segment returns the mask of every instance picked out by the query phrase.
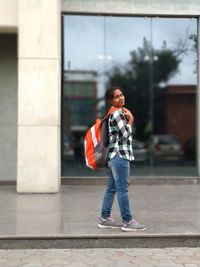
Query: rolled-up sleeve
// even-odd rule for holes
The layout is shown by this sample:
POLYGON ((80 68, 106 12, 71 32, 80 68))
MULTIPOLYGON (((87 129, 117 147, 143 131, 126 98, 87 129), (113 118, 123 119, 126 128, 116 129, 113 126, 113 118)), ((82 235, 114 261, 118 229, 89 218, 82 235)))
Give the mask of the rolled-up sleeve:
POLYGON ((114 126, 116 130, 121 138, 126 139, 132 134, 132 129, 131 125, 127 124, 127 123, 126 119, 124 115, 121 111, 118 110, 113 113, 112 113, 110 118, 113 126, 114 126))

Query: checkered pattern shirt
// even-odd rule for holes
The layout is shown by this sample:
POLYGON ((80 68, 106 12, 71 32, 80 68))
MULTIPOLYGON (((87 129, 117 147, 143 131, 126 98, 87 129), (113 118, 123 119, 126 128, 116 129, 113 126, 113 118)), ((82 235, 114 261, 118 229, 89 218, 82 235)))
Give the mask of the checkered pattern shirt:
POLYGON ((108 160, 113 158, 116 154, 118 151, 119 156, 127 160, 134 160, 134 158, 132 146, 132 129, 131 125, 127 124, 127 121, 124 115, 121 110, 115 110, 109 117, 109 122, 108 120, 109 128, 109 149, 108 160))

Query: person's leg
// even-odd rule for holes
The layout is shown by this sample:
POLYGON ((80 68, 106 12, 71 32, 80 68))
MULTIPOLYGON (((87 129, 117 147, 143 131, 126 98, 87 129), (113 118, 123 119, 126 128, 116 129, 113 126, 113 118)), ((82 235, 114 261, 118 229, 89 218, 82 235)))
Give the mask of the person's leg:
POLYGON ((129 231, 143 231, 147 229, 146 225, 141 224, 137 221, 132 218, 132 215, 130 209, 129 202, 128 189, 129 181, 128 183, 130 172, 130 162, 121 158, 118 156, 111 161, 110 166, 113 176, 115 180, 116 190, 117 190, 118 202, 121 214, 121 217, 124 224, 121 228, 121 230, 128 232, 129 231))
POLYGON ((117 156, 112 159, 109 163, 110 168, 111 168, 115 183, 117 193, 118 203, 120 209, 121 217, 123 222, 128 222, 132 220, 132 215, 130 209, 128 192, 128 188, 130 171, 130 162, 127 160, 123 159, 117 155, 117 156))
POLYGON ((115 182, 111 170, 109 170, 109 176, 107 188, 106 192, 105 192, 102 206, 101 215, 99 218, 98 227, 101 228, 120 228, 122 227, 121 223, 118 223, 113 220, 110 215, 111 215, 112 206, 113 206, 114 199, 116 192, 115 182))
POLYGON ((112 174, 112 172, 109 168, 109 175, 107 188, 105 193, 104 196, 102 207, 101 214, 101 218, 106 219, 110 217, 111 212, 115 195, 116 193, 115 181, 112 174))

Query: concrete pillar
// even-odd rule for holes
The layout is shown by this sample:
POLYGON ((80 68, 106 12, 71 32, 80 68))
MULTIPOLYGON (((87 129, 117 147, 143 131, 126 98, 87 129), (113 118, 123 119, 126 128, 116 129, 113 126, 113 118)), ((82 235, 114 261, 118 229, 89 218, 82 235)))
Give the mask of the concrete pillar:
POLYGON ((17 167, 17 192, 22 193, 55 193, 59 191, 60 181, 60 87, 61 74, 60 71, 61 67, 60 54, 60 15, 60 0, 50 0, 46 1, 36 0, 18 0, 18 25, 19 29, 18 54, 18 144, 17 167))

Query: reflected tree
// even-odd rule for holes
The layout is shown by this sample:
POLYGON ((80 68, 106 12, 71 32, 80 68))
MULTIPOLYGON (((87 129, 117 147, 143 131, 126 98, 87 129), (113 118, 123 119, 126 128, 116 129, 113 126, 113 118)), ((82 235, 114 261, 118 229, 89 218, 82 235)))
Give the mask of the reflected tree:
MULTIPOLYGON (((197 55, 198 44, 197 41, 197 36, 196 34, 192 34, 188 37, 190 38, 188 39, 192 41, 192 45, 191 50, 193 52, 197 55)), ((197 73, 197 59, 194 63, 194 71, 192 72, 197 73)))
MULTIPOLYGON (((143 46, 138 48, 138 49, 130 52, 130 61, 123 66, 114 66, 108 74, 108 86, 118 86, 123 89, 126 99, 126 107, 132 111, 135 117, 135 124, 136 130, 135 134, 136 138, 143 140, 147 139, 152 130, 149 121, 150 102, 148 101, 153 93, 153 101, 157 103, 154 109, 154 122, 153 127, 156 132, 156 125, 162 125, 162 113, 161 108, 163 108, 162 97, 163 92, 162 85, 166 83, 171 77, 177 73, 179 65, 181 61, 181 54, 184 52, 179 49, 169 49, 166 42, 164 41, 160 49, 154 49, 151 44, 152 43, 145 38, 143 40, 143 46)), ((159 129, 160 132, 163 129, 159 129)))
POLYGON ((197 49, 197 35, 195 34, 191 34, 189 37, 189 39, 193 41, 192 51, 196 53, 197 49))

